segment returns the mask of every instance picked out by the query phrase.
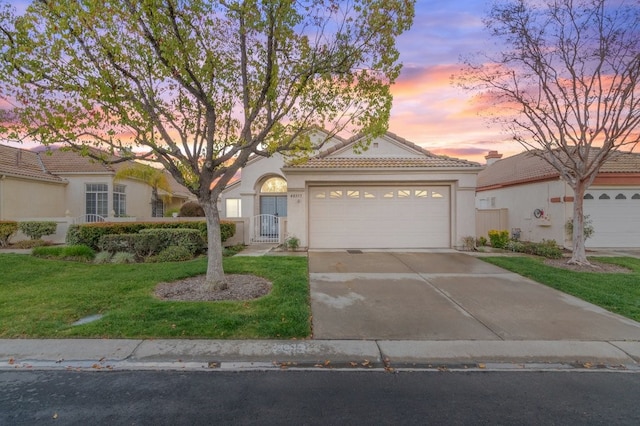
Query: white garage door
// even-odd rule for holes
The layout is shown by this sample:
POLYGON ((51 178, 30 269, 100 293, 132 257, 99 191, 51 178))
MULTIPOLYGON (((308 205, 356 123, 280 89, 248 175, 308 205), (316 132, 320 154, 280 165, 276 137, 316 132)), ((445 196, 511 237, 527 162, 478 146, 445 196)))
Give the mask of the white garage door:
POLYGON ((618 188, 620 189, 589 189, 585 195, 584 204, 585 215, 589 215, 595 231, 592 237, 586 241, 587 247, 609 247, 613 248, 640 247, 640 188, 630 189, 618 188))
POLYGON ((331 187, 310 187, 309 216, 310 248, 450 248, 450 192, 447 186, 345 186, 331 187))

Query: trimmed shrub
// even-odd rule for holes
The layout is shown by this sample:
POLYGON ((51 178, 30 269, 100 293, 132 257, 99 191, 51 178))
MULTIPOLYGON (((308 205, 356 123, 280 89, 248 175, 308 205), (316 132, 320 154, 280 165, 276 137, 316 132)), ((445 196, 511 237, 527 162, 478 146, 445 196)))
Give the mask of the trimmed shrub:
POLYGON ((205 213, 203 208, 198 202, 194 201, 188 201, 181 206, 179 212, 178 217, 205 217, 205 213))
POLYGON ((160 252, 158 255, 148 258, 148 262, 173 262, 190 260, 193 258, 193 254, 186 248, 181 246, 169 246, 160 252))
MULTIPOLYGON (((234 222, 222 221, 220 222, 221 240, 223 243, 235 235, 236 229, 236 225, 234 222)), ((205 232, 205 243, 206 241, 206 230, 205 232)))
POLYGON ((8 246, 11 237, 18 229, 18 222, 14 221, 0 221, 0 247, 4 247, 8 246))
POLYGON ((159 240, 160 250, 163 250, 171 246, 178 246, 186 248, 192 256, 204 250, 206 244, 200 232, 194 229, 172 229, 162 228, 160 229, 144 229, 139 232, 142 234, 154 234, 159 240))
POLYGON ((142 233, 136 234, 123 234, 105 235, 101 237, 99 244, 100 250, 107 251, 111 253, 126 252, 133 254, 138 259, 145 259, 158 253, 164 248, 161 243, 160 237, 156 234, 142 233))
POLYGON ((126 252, 117 252, 119 253, 115 253, 111 259, 111 263, 118 264, 123 264, 136 263, 136 259, 134 254, 126 252))
MULTIPOLYGON (((172 221, 170 222, 116 222, 118 223, 107 222, 72 225, 70 226, 66 236, 66 244, 84 244, 89 246, 96 250, 100 249, 99 242, 101 237, 105 235, 122 234, 134 234, 143 229, 197 229, 201 234, 206 245, 207 225, 205 221, 190 222, 182 221, 172 221)), ((235 223, 226 221, 222 221, 220 224, 222 243, 235 234, 235 223)))
POLYGON ((497 248, 504 248, 509 241, 509 231, 505 230, 500 231, 496 230, 489 230, 488 234, 492 247, 497 248))
POLYGON ((52 221, 28 221, 24 222, 21 222, 18 224, 19 230, 29 237, 33 240, 41 239, 42 236, 55 234, 57 227, 57 223, 52 221))
POLYGON ((483 236, 482 236, 478 238, 476 242, 476 245, 480 247, 486 246, 488 241, 487 242, 487 238, 483 236))

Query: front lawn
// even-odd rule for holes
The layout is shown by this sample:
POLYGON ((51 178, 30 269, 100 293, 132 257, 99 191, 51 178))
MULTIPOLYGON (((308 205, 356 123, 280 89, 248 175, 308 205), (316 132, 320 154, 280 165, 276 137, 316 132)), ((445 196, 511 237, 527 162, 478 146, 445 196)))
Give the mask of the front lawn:
POLYGON ((640 259, 625 257, 608 258, 604 257, 589 259, 604 263, 609 263, 619 265, 630 269, 632 273, 575 272, 545 265, 542 258, 522 257, 486 257, 481 259, 488 262, 564 292, 636 321, 640 321, 640 259))
POLYGON ((156 284, 206 273, 206 259, 200 258, 193 261, 143 264, 107 264, 101 265, 42 259, 24 255, 0 254, 0 338, 71 337, 115 338, 212 338, 216 339, 281 338, 304 338, 310 336, 310 316, 307 259, 302 257, 232 257, 224 259, 225 272, 231 274, 251 274, 264 277, 273 283, 272 293, 259 299, 249 301, 195 302, 161 301, 153 296, 156 284), (83 325, 71 326, 76 320, 101 313, 103 319, 83 325))

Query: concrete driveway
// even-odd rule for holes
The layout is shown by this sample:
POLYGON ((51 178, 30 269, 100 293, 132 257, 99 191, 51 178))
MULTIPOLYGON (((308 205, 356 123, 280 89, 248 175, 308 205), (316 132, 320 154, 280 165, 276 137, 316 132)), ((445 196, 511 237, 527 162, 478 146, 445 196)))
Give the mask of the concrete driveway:
POLYGON ((442 340, 585 340, 589 341, 640 340, 640 324, 482 261, 472 256, 457 252, 368 252, 351 254, 345 251, 333 252, 309 252, 311 300, 313 319, 313 338, 318 339, 442 340))

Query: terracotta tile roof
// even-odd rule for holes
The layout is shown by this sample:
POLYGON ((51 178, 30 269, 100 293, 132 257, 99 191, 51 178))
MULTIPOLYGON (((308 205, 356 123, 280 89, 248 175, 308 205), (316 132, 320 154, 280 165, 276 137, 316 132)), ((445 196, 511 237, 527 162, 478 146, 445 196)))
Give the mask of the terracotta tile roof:
MULTIPOLYGON (((496 186, 515 185, 528 182, 558 178, 559 174, 554 168, 545 161, 529 152, 524 152, 513 156, 499 160, 487 167, 478 174, 477 188, 480 190, 496 186)), ((601 167, 600 174, 619 173, 640 173, 640 154, 627 152, 618 152, 601 167)))
POLYGON ((47 171, 42 162, 38 153, 23 149, 0 145, 0 175, 5 175, 52 182, 63 183, 67 181, 47 171))
POLYGON ((394 157, 332 157, 331 155, 355 143, 364 136, 357 135, 347 140, 345 140, 321 152, 304 163, 289 166, 295 168, 327 168, 331 169, 340 168, 344 169, 353 168, 456 168, 464 167, 465 168, 477 168, 481 167, 479 163, 445 156, 436 155, 425 149, 388 131, 385 135, 389 138, 415 152, 420 156, 394 157))
POLYGON ((445 157, 436 156, 428 157, 389 158, 371 158, 364 157, 360 158, 356 157, 344 158, 337 157, 315 158, 310 159, 306 163, 293 166, 295 168, 312 168, 335 169, 343 169, 390 168, 457 168, 461 167, 478 168, 479 164, 464 160, 453 159, 445 157))
MULTIPOLYGON (((118 166, 104 163, 86 156, 83 156, 75 152, 58 149, 51 149, 40 153, 40 156, 46 168, 52 173, 113 173, 117 170, 118 166)), ((100 151, 95 150, 96 154, 101 155, 100 151)), ((106 156, 111 159, 117 158, 112 156, 106 156)))

